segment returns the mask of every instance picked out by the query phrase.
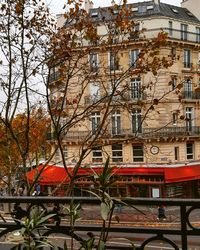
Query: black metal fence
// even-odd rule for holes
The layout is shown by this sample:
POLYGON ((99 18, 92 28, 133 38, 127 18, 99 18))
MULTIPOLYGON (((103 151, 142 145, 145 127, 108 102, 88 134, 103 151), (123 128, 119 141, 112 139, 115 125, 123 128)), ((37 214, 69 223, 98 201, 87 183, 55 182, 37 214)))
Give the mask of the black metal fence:
MULTIPOLYGON (((177 249, 187 250, 192 249, 192 246, 196 247, 195 249, 200 249, 200 199, 154 199, 132 198, 123 198, 122 203, 113 198, 115 208, 114 209, 111 223, 107 222, 103 225, 101 217, 100 205, 101 201, 96 198, 76 197, 72 198, 68 197, 41 197, 0 197, 0 204, 5 207, 1 212, 0 232, 1 244, 7 244, 9 239, 8 235, 13 234, 15 236, 17 232, 21 232, 27 222, 25 218, 29 218, 33 207, 40 208, 45 212, 44 216, 53 214, 51 219, 44 221, 43 226, 39 228, 38 235, 43 238, 47 236, 54 235, 54 242, 59 239, 60 234, 64 235, 63 239, 69 240, 69 238, 73 238, 78 243, 77 248, 74 244, 70 249, 79 249, 83 242, 92 237, 99 237, 100 233, 102 229, 108 233, 108 238, 106 242, 106 249, 133 249, 130 242, 131 240, 135 245, 136 249, 152 249, 152 245, 158 244, 156 249, 162 249, 157 242, 162 242, 163 247, 165 244, 171 249, 177 249), (70 212, 64 209, 72 203, 76 204, 80 203, 80 219, 75 222, 72 227, 70 216, 70 212), (157 221, 157 209, 159 205, 164 205, 166 213, 166 221, 157 221), (119 240, 119 236, 128 239, 129 241, 119 240)), ((19 245, 20 240, 12 242, 19 245)), ((50 247, 47 249, 54 249, 50 247)))

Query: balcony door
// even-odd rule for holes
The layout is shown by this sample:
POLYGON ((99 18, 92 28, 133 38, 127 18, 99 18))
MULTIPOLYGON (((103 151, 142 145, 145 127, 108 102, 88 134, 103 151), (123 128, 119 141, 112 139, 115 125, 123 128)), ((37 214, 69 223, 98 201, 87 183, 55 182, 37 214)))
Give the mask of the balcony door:
POLYGON ((121 133, 121 115, 119 110, 115 111, 114 111, 112 115, 112 135, 120 135, 121 133))
POLYGON ((186 111, 185 109, 186 115, 186 131, 191 132, 193 128, 194 124, 194 111, 192 107, 186 107, 186 111))
POLYGON ((141 79, 139 78, 133 78, 135 79, 131 79, 131 84, 130 95, 131 99, 136 100, 140 99, 142 98, 141 87, 141 79))
POLYGON ((187 99, 191 99, 192 97, 192 84, 191 79, 185 79, 184 84, 184 90, 185 94, 184 92, 184 97, 187 99))
POLYGON ((181 24, 181 40, 187 40, 188 38, 188 25, 184 24, 181 24))
POLYGON ((95 134, 98 128, 99 128, 100 122, 100 112, 92 112, 91 117, 91 122, 92 134, 95 134))
POLYGON ((99 100, 100 98, 100 87, 99 83, 93 82, 91 83, 90 84, 90 96, 92 100, 93 101, 95 102, 99 100))
POLYGON ((185 49, 184 52, 184 68, 191 68, 191 51, 187 49, 185 49))
POLYGON ((133 109, 132 112, 132 132, 135 133, 133 134, 142 133, 142 118, 141 109, 133 109))

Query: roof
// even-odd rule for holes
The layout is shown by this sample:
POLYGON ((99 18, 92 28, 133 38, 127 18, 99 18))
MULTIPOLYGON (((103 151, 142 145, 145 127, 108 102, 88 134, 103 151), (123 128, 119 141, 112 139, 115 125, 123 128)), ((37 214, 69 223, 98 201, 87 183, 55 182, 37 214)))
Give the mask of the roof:
MULTIPOLYGON (((143 2, 140 2, 132 4, 127 4, 127 8, 128 7, 132 10, 133 16, 132 14, 132 18, 145 18, 155 16, 161 16, 176 19, 187 22, 194 22, 200 24, 200 20, 191 13, 188 9, 168 4, 164 3, 157 4, 152 1, 147 1, 143 2)), ((112 7, 104 7, 102 8, 95 8, 90 10, 90 15, 94 20, 99 21, 100 21, 104 16, 106 20, 110 19, 111 15, 110 14, 110 10, 112 10, 112 7)), ((118 13, 113 8, 113 12, 115 11, 116 15, 118 13)))
MULTIPOLYGON (((200 179, 200 165, 189 165, 191 166, 171 167, 117 167, 113 168, 113 174, 123 176, 162 176, 165 183, 172 183, 188 181, 200 179)), ((41 164, 36 168, 27 173, 28 180, 32 183, 39 172, 42 171, 40 176, 38 182, 43 185, 56 185, 60 183, 66 184, 69 183, 70 179, 65 170, 64 167, 53 165, 49 165, 45 166, 41 164)), ((79 168, 77 176, 91 176, 94 172, 99 173, 103 172, 103 167, 96 167, 92 168, 79 168)), ((69 174, 73 172, 73 167, 68 167, 69 174)))

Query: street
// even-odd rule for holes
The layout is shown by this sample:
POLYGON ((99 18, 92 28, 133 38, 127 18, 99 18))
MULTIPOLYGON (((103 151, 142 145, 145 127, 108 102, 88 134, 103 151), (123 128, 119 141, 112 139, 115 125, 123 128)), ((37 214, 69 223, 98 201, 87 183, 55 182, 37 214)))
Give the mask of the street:
MULTIPOLYGON (((175 207, 170 207, 166 208, 166 214, 167 218, 166 221, 160 222, 157 219, 157 207, 137 207, 138 211, 132 208, 124 207, 120 211, 116 210, 114 211, 114 215, 119 217, 120 222, 118 225, 125 226, 147 228, 151 229, 156 228, 161 228, 165 229, 174 228, 180 228, 180 221, 179 210, 175 207), (139 210, 143 212, 144 214, 140 213, 139 210)), ((109 236, 107 244, 114 247, 119 250, 124 246, 131 248, 131 243, 138 247, 147 239, 154 236, 148 234, 120 232, 121 233, 109 233, 109 236)), ((81 218, 82 216, 81 224, 90 225, 97 225, 102 223, 99 211, 99 207, 93 206, 83 206, 81 212, 81 218)), ((0 240, 0 249, 4 250, 11 249, 15 244, 15 242, 20 242, 22 239, 20 235, 16 233, 11 233, 0 240)), ((70 246, 71 238, 67 235, 65 235, 58 233, 49 236, 48 240, 54 245, 58 246, 63 247, 65 239, 69 247, 70 246)), ((152 241, 145 248, 145 250, 173 250, 174 248, 170 245, 162 241, 152 241)), ((188 250, 200 250, 200 240, 198 236, 188 237, 188 250)), ((200 229, 200 216, 199 209, 197 209, 189 216, 191 224, 196 227, 200 229)), ((180 247, 181 243, 181 236, 173 235, 165 235, 165 237, 173 241, 180 247)), ((79 236, 80 236, 88 240, 87 231, 85 232, 77 232, 79 236)), ((78 249, 80 246, 74 239, 73 243, 74 249, 78 249)), ((93 233, 98 241, 99 233, 94 230, 93 233)), ((68 224, 68 219, 66 218, 62 220, 62 224, 68 224)), ((12 221, 12 218, 7 218, 7 221, 12 221)), ((115 221, 112 222, 117 225, 115 221)))

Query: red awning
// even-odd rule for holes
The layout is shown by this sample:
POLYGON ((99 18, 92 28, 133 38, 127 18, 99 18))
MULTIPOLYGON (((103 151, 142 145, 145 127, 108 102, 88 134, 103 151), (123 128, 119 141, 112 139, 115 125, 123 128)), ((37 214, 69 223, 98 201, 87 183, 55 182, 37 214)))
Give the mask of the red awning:
MULTIPOLYGON (((171 167, 117 167, 113 168, 113 174, 123 176, 127 175, 136 176, 163 176, 165 183, 170 183, 188 181, 193 180, 200 179, 200 165, 192 165, 194 166, 171 167)), ((42 185, 56 185, 60 183, 64 183, 65 184, 69 183, 70 178, 68 176, 63 166, 47 165, 43 170, 39 178, 38 182, 42 185)), ((95 172, 99 173, 103 171, 103 167, 94 167, 93 169, 89 168, 80 168, 77 175, 79 176, 90 175, 95 172)), ((41 165, 27 173, 28 182, 32 183, 37 175, 43 167, 43 165, 41 165)), ((69 174, 73 172, 73 167, 68 167, 69 174)))
POLYGON ((27 174, 28 181, 31 183, 35 180, 36 176, 41 172, 38 182, 42 185, 56 185, 59 183, 68 183, 69 181, 69 177, 68 177, 64 168, 65 167, 61 167, 52 165, 46 165, 43 170, 43 165, 39 165, 37 168, 30 171, 27 174), (41 171, 42 169, 42 173, 41 171))
POLYGON ((169 168, 165 168, 165 182, 168 183, 180 182, 194 180, 200 179, 200 165, 194 165, 190 166, 177 167, 169 168))

